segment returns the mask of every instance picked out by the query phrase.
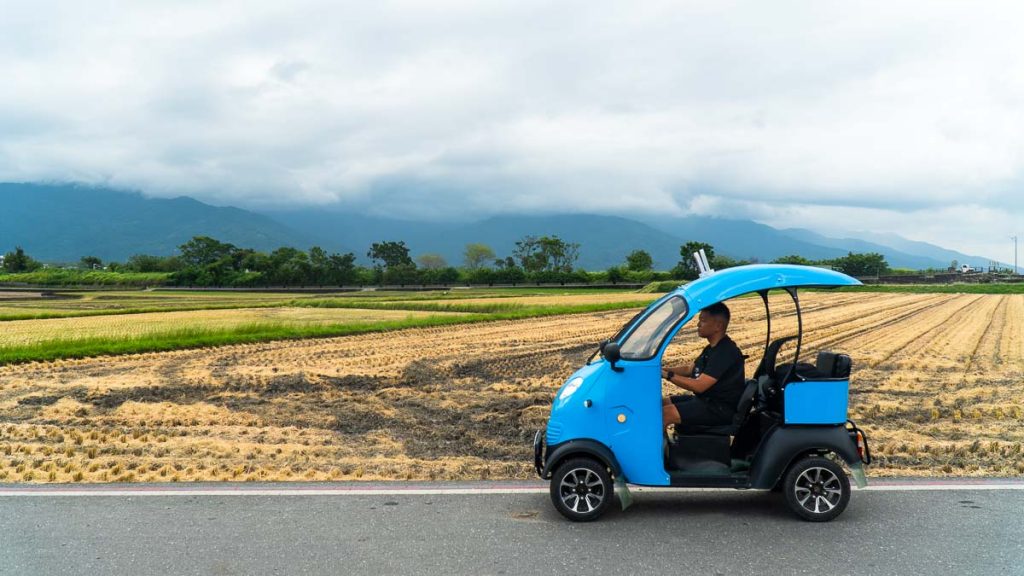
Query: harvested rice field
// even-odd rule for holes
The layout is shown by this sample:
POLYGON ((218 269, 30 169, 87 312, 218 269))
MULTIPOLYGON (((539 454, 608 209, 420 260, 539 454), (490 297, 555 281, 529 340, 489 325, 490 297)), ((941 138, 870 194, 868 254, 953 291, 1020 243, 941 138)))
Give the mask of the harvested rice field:
MULTIPOLYGON (((636 310, 613 311, 415 329, 323 339, 295 340, 180 351, 5 366, 0 369, 0 482, 89 482, 122 481, 430 479, 531 478, 533 432, 544 425, 553 394, 568 375, 636 310)), ((826 349, 849 353, 855 362, 851 386, 851 416, 869 432, 876 461, 869 475, 1024 475, 1024 295, 852 293, 811 292, 803 295, 806 353, 826 349)), ((750 357, 746 373, 751 374, 764 343, 763 310, 759 298, 733 300, 732 336, 750 357)), ((689 325, 669 350, 673 360, 691 359, 702 345, 689 325)), ((775 336, 795 329, 791 303, 776 297, 773 318, 775 336)), ((315 316, 336 310, 309 309, 315 316)))

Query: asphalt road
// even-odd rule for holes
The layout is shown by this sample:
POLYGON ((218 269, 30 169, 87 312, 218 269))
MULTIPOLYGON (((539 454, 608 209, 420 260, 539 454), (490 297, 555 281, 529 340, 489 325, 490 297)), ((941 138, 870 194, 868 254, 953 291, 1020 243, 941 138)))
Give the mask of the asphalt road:
POLYGON ((470 484, 472 493, 358 490, 334 493, 317 484, 279 493, 247 485, 228 495, 221 486, 159 487, 136 487, 142 491, 18 494, 24 487, 0 486, 0 575, 91 574, 162 575, 353 574, 690 574, 713 575, 754 574, 872 575, 877 574, 1024 574, 1024 490, 987 488, 855 491, 847 512, 829 524, 809 524, 793 517, 778 494, 738 491, 634 492, 634 505, 624 512, 615 507, 597 523, 574 524, 560 518, 537 483, 498 484, 470 484))

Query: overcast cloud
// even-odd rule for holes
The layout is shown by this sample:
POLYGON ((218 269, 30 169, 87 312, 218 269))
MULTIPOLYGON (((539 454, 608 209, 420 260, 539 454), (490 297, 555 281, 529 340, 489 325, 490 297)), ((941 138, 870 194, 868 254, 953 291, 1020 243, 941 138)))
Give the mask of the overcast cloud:
POLYGON ((775 226, 802 226, 832 233, 857 230, 890 232, 1011 261, 1011 234, 1021 232, 1024 207, 1024 6, 1018 2, 614 2, 236 2, 0 2, 0 181, 75 181, 135 189, 159 196, 187 194, 212 203, 259 208, 319 203, 401 217, 463 218, 508 212, 694 213, 753 218, 775 226))

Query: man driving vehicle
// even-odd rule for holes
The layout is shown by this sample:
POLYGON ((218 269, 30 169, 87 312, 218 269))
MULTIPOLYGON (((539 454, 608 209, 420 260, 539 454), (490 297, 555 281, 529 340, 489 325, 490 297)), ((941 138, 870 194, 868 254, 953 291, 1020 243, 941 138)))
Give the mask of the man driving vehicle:
POLYGON ((719 425, 731 423, 745 386, 744 357, 736 344, 726 333, 730 318, 730 311, 724 303, 715 303, 699 313, 697 328, 698 335, 709 342, 694 363, 662 368, 662 376, 673 384, 694 393, 686 395, 673 395, 663 399, 663 427, 674 424, 677 431, 685 425, 719 425))

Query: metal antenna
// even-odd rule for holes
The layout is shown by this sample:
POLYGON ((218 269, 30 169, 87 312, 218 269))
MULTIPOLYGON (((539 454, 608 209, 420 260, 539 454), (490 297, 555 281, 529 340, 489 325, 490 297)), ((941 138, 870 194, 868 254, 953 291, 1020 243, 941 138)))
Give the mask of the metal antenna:
POLYGON ((700 275, 702 277, 714 273, 714 270, 710 266, 709 262, 704 249, 703 248, 699 250, 699 258, 702 262, 703 266, 702 267, 703 269, 700 275))

